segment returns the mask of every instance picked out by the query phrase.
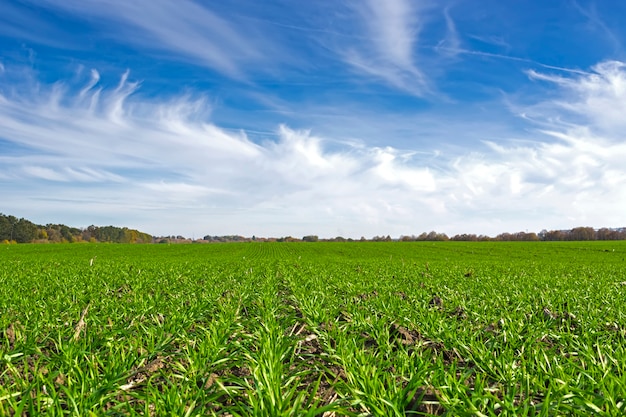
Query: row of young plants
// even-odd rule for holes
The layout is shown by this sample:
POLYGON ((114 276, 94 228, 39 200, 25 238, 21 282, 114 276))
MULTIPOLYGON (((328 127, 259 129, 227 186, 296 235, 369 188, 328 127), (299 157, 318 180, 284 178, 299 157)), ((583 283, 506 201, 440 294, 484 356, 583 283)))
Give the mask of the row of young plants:
POLYGON ((0 254, 0 415, 71 415, 390 416, 421 415, 490 416, 623 415, 626 410, 625 342, 626 246, 622 242, 564 243, 260 243, 172 246, 90 245, 77 247, 21 245, 6 247, 0 254))

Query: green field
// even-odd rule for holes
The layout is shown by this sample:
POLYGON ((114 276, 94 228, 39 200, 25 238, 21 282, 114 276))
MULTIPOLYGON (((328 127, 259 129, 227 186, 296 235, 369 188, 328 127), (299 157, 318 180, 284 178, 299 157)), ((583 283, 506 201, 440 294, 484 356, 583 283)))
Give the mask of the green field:
POLYGON ((202 245, 143 245, 81 244, 0 246, 0 415, 112 415, 338 416, 349 415, 376 416, 434 415, 465 416, 623 416, 626 412, 626 242, 482 242, 255 243, 202 245))

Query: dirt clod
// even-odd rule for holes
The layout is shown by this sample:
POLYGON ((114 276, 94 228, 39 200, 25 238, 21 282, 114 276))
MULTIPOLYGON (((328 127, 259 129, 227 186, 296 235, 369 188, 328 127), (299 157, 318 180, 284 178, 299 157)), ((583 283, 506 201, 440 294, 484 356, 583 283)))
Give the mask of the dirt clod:
POLYGON ((430 301, 429 304, 429 306, 433 307, 442 308, 443 306, 443 301, 440 297, 435 295, 430 301))
POLYGON ((392 323, 391 327, 390 336, 391 337, 399 341, 404 345, 408 345, 415 344, 421 337, 420 333, 414 330, 410 330, 406 328, 395 323, 392 323))

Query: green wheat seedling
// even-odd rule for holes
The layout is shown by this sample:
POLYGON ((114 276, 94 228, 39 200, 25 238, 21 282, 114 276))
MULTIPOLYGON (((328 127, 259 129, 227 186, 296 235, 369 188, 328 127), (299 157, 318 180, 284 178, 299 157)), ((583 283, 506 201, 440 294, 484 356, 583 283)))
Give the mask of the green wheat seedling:
POLYGON ((622 242, 442 242, 254 243, 197 245, 13 245, 0 253, 0 415, 247 416, 545 416, 623 416, 626 412, 626 244, 622 242))

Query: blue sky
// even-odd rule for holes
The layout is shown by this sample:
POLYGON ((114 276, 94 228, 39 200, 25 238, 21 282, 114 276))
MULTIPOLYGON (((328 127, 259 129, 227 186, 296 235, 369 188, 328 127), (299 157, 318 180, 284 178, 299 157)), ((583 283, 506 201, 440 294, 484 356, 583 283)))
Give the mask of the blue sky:
POLYGON ((626 227, 626 27, 626 3, 615 0, 495 1, 324 0, 308 2, 236 0, 232 1, 152 0, 0 0, 0 211, 42 223, 63 223, 78 227, 110 224, 135 228, 152 234, 278 236, 316 234, 323 237, 397 236, 431 232, 486 234, 580 227, 626 227))

